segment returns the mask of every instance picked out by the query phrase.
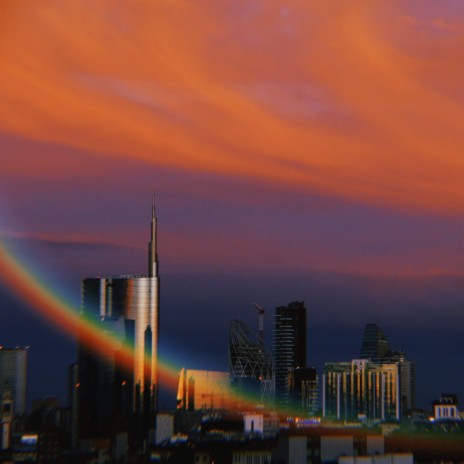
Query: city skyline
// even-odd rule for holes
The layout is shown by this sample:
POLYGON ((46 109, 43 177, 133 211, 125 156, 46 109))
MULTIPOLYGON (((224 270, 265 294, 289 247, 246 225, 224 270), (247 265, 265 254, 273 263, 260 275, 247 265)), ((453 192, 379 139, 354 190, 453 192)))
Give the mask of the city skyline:
MULTIPOLYGON (((227 333, 230 320, 238 318, 254 329, 257 320, 252 301, 266 307, 265 332, 269 336, 275 307, 297 300, 306 301, 308 312, 308 363, 321 369, 324 361, 348 361, 358 357, 365 323, 379 324, 392 344, 416 361, 418 405, 425 406, 445 392, 464 394, 464 374, 453 372, 464 351, 460 333, 464 323, 464 243, 462 130, 464 91, 461 80, 464 7, 458 2, 359 2, 355 5, 251 0, 245 5, 235 2, 206 0, 194 6, 187 2, 139 4, 129 12, 123 5, 85 6, 81 4, 5 2, 1 47, 0 99, 5 105, 0 117, 0 242, 53 293, 79 307, 79 281, 86 276, 144 272, 146 268, 146 201, 156 190, 161 262, 161 352, 186 369, 227 369, 227 333)), ((36 396, 65 394, 65 366, 75 361, 75 342, 36 315, 34 306, 24 304, 2 277, 0 289, 0 345, 32 345, 28 355, 36 396)), ((9 268, 1 263, 3 277, 9 268)))
MULTIPOLYGON (((195 348, 193 351, 193 358, 189 357, 192 353, 186 355, 187 351, 192 350, 188 345, 179 347, 175 347, 173 343, 169 344, 166 344, 162 353, 162 359, 160 360, 162 367, 162 376, 165 380, 161 382, 161 387, 164 391, 163 401, 164 399, 163 407, 167 407, 165 401, 172 405, 172 401, 174 400, 174 384, 175 380, 173 379, 177 374, 176 368, 178 371, 181 366, 187 366, 210 368, 212 366, 217 369, 221 368, 226 370, 227 363, 227 359, 217 360, 212 363, 210 359, 202 356, 201 352, 195 354, 195 348), (179 349, 179 351, 185 356, 179 356, 169 352, 169 348, 179 349), (190 359, 196 359, 193 361, 190 359)), ((256 304, 254 303, 249 305, 250 309, 246 315, 245 313, 245 318, 251 322, 251 326, 257 337, 258 335, 258 319, 256 316, 255 311, 251 310, 256 304)), ((105 343, 112 343, 112 340, 107 341, 99 340, 96 329, 91 329, 96 333, 90 337, 90 346, 95 346, 102 343, 102 349, 106 351, 105 343)), ((338 359, 340 361, 346 361, 348 360, 340 349, 340 351, 337 358, 326 358, 318 363, 309 363, 317 365, 320 372, 322 372, 323 365, 330 360, 338 359)), ((275 315, 280 307, 276 307, 267 312, 266 326, 273 326, 275 315)), ((350 347, 350 351, 353 353, 359 350, 362 344, 363 339, 360 335, 356 344, 350 347)), ((67 334, 77 338, 78 331, 76 327, 73 332, 67 329, 67 334)), ((310 324, 306 324, 306 329, 311 334, 316 328, 312 328, 310 324)), ((171 332, 171 333, 165 335, 165 339, 168 338, 173 334, 175 339, 177 334, 171 332)), ((152 250, 150 245, 149 250, 149 262, 151 262, 152 250)), ((74 352, 73 356, 70 359, 72 363, 76 360, 76 353, 74 352)), ((94 281, 99 279, 86 277, 84 280, 94 281)), ((119 277, 115 276, 112 278, 122 278, 122 279, 130 277, 130 275, 123 276, 119 277)), ((74 308, 76 316, 78 315, 77 306, 74 308)), ((211 336, 217 331, 213 329, 213 332, 208 332, 211 336)), ((61 398, 62 403, 66 402, 66 398, 62 397, 61 398)), ((313 345, 312 349, 317 351, 318 347, 313 345)), ((312 352, 310 358, 314 359, 316 357, 312 352)), ((319 357, 326 353, 316 353, 319 357)), ((358 354, 351 356, 359 359, 358 354)), ((63 304, 63 309, 65 310, 69 309, 63 304)), ((50 319, 51 324, 57 324, 50 319)), ((362 335, 362 330, 360 330, 358 334, 362 335)), ((220 348, 223 348, 228 344, 226 343, 220 348)), ((152 235, 153 233, 153 222, 152 224, 152 235)), ((421 390, 421 386, 419 386, 418 390, 421 390)), ((330 332, 331 328, 326 329, 330 332)), ((152 244, 152 238, 149 243, 152 244)), ((128 353, 127 356, 133 356, 128 353)), ((426 404, 419 406, 428 406, 426 404)), ((112 279, 111 275, 108 279, 112 279)), ((38 380, 36 376, 34 380, 38 380)), ((401 346, 404 347, 404 342, 401 346)), ((305 351, 308 355, 308 350, 305 351)), ((57 326, 53 329, 56 330, 57 326)), ((33 382, 30 383, 34 386, 33 382)), ((151 269, 149 268, 149 274, 151 269)), ((30 401, 33 398, 29 398, 30 401)), ((73 308, 70 307, 71 311, 73 308)), ((29 309, 34 309, 33 307, 29 309)), ((84 331, 88 329, 84 329, 84 331)))

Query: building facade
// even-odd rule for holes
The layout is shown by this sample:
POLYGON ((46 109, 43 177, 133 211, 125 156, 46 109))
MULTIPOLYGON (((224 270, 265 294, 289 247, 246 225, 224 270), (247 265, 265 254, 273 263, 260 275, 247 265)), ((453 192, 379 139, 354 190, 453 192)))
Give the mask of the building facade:
POLYGON ((397 363, 399 371, 400 392, 401 410, 401 415, 405 414, 408 411, 412 411, 415 407, 415 362, 408 360, 405 353, 402 351, 390 351, 385 357, 374 361, 380 363, 397 363))
POLYGON ((400 397, 400 376, 398 363, 377 363, 363 359, 344 362, 326 363, 322 383, 322 418, 344 421, 353 421, 364 420, 384 422, 400 421, 401 402, 400 397))
POLYGON ((26 397, 27 375, 27 357, 28 347, 20 347, 10 348, 0 347, 0 399, 6 392, 10 394, 13 401, 15 415, 20 416, 26 414, 26 397))
POLYGON ((373 455, 378 456, 383 454, 385 449, 384 437, 380 429, 355 427, 346 426, 333 428, 325 427, 312 427, 296 429, 281 430, 277 442, 272 449, 272 463, 296 463, 319 464, 334 464, 339 462, 341 456, 360 456, 373 455))
POLYGON ((276 406, 283 408, 288 408, 292 406, 291 400, 294 382, 294 369, 299 368, 306 367, 306 309, 303 301, 295 301, 286 306, 281 306, 276 308, 273 336, 273 368, 275 395, 276 406))
POLYGON ((458 408, 458 402, 457 395, 453 394, 442 394, 441 397, 433 402, 433 413, 435 421, 442 421, 440 420, 452 421, 461 420, 460 415, 458 408))
POLYGON ((292 396, 294 404, 303 412, 305 416, 314 417, 319 413, 319 377, 316 369, 312 367, 299 368, 299 367, 294 370, 293 383, 294 381, 293 390, 293 394, 292 396))
POLYGON ((190 411, 199 410, 210 410, 219 409, 223 410, 234 409, 236 405, 231 389, 229 373, 220 371, 195 370, 182 368, 179 376, 179 380, 177 398, 177 409, 190 411))
POLYGON ((360 354, 360 359, 368 359, 381 358, 385 356, 390 350, 390 346, 387 338, 384 333, 380 327, 373 323, 368 323, 365 328, 360 354))

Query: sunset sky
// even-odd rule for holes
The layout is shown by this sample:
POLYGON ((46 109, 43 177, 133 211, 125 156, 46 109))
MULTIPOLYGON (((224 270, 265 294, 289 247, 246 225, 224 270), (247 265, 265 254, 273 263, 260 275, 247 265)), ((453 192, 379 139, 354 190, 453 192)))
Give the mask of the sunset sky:
MULTIPOLYGON (((464 354, 464 98, 464 3, 458 0, 321 1, 305 0, 142 0, 122 1, 2 0, 0 18, 0 239, 52 289, 79 305, 79 280, 84 275, 145 273, 152 191, 157 195, 161 273, 161 348, 185 367, 227 369, 227 329, 233 317, 256 327, 255 300, 266 308, 266 329, 270 341, 274 306, 304 299, 308 307, 309 361, 321 369, 324 361, 342 361, 358 356, 365 323, 378 322, 395 348, 402 348, 417 363, 418 399, 425 406, 442 392, 454 392, 464 398, 464 373, 453 370, 464 354)), ((4 283, 0 288, 0 345, 30 345, 31 394, 64 396, 67 364, 75 361, 75 342, 36 314, 4 283)))

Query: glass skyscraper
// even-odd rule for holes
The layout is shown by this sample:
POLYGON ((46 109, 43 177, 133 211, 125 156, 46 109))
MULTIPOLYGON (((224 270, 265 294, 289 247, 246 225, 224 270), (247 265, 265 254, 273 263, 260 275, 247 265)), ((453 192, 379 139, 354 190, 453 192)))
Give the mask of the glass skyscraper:
POLYGON ((365 329, 361 349, 360 355, 360 359, 370 359, 381 358, 385 356, 390 350, 389 342, 381 328, 376 325, 372 323, 367 323, 365 329))
POLYGON ((295 301, 286 306, 281 306, 276 308, 273 336, 273 371, 275 387, 275 397, 276 405, 283 408, 291 406, 291 401, 294 372, 295 368, 301 368, 306 367, 306 309, 303 301, 295 301))
MULTIPOLYGON (((125 395, 121 400, 126 402, 130 399, 132 412, 140 417, 142 422, 148 426, 157 406, 158 367, 157 362, 159 314, 159 286, 157 244, 157 223, 154 198, 153 197, 151 231, 148 258, 148 275, 128 275, 90 278, 84 278, 81 285, 82 299, 82 316, 100 321, 102 330, 111 326, 111 331, 119 333, 121 340, 133 347, 134 353, 133 365, 130 373, 124 372, 126 390, 131 386, 132 391, 129 396, 125 395), (123 320, 123 325, 116 323, 123 320)), ((99 381, 109 385, 112 381, 97 376, 89 366, 95 364, 91 360, 107 366, 107 374, 114 377, 122 374, 117 369, 113 372, 109 367, 116 353, 109 354, 110 362, 105 364, 102 355, 95 353, 81 342, 79 358, 79 381, 82 392, 87 391, 91 395, 96 395, 94 403, 105 402, 105 398, 99 398, 98 391, 104 391, 96 386, 99 381)), ((84 401, 79 401, 79 409, 83 407, 84 401)), ((119 398, 116 393, 113 398, 119 398)), ((89 411, 89 418, 93 413, 89 411)), ((116 409, 121 405, 115 405, 116 409)))

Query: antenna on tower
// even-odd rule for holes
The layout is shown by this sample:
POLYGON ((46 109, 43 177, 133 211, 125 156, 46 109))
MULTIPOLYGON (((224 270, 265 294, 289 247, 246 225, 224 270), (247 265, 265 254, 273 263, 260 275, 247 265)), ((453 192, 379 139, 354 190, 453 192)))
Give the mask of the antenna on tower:
POLYGON ((264 343, 264 317, 265 311, 263 307, 257 303, 253 303, 253 304, 258 311, 259 323, 259 332, 258 330, 259 338, 261 343, 264 343))
POLYGON ((157 224, 156 213, 155 198, 155 194, 153 194, 152 201, 152 209, 151 228, 150 241, 148 246, 149 250, 149 254, 148 258, 149 262, 148 271, 148 277, 158 277, 158 272, 157 265, 158 267, 157 258, 157 224))

